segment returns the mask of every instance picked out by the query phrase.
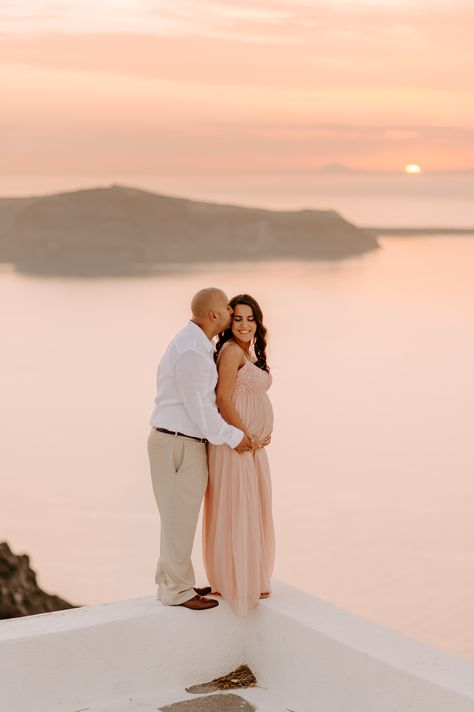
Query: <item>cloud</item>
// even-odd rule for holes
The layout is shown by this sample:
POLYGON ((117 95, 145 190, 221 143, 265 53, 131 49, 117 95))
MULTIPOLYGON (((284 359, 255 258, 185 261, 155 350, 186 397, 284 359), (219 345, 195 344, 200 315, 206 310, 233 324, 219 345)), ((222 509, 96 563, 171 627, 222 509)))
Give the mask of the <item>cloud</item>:
POLYGON ((386 0, 376 3, 366 0, 293 0, 242 0, 226 3, 208 0, 98 0, 71 0, 53 3, 40 0, 25 0, 21 3, 4 3, 0 25, 4 61, 42 63, 46 66, 57 66, 163 78, 187 81, 213 83, 221 82, 297 86, 357 84, 367 86, 409 86, 473 90, 470 69, 472 62, 471 28, 474 24, 474 5, 466 0, 436 1, 419 0, 411 4, 402 0, 386 0), (101 55, 101 41, 106 46, 108 58, 101 55))
POLYGON ((472 89, 471 52, 460 45, 455 51, 422 48, 402 49, 379 38, 363 43, 359 37, 336 42, 330 33, 321 32, 311 47, 301 43, 284 48, 278 43, 265 45, 243 42, 239 39, 210 38, 201 36, 179 37, 136 34, 99 33, 75 34, 54 33, 4 37, 1 43, 1 59, 6 62, 76 71, 106 72, 114 75, 144 77, 185 83, 252 86, 313 91, 323 88, 364 87, 377 91, 398 88, 470 93, 472 89))
POLYGON ((10 71, 11 77, 0 76, 5 100, 0 125, 2 172, 111 173, 167 173, 171 175, 195 173, 202 175, 276 172, 301 173, 320 170, 325 164, 338 163, 353 168, 395 170, 400 163, 413 161, 439 168, 473 166, 467 148, 473 144, 473 131, 467 127, 392 121, 394 113, 383 101, 381 113, 353 107, 348 121, 345 91, 329 108, 319 97, 321 119, 315 120, 315 93, 310 92, 309 103, 296 106, 289 99, 303 100, 295 91, 288 95, 225 85, 216 92, 214 86, 186 85, 165 81, 145 80, 106 74, 37 69, 33 75, 28 67, 14 66, 10 71), (330 120, 337 113, 338 121, 330 120))
POLYGON ((249 42, 312 44, 320 32, 328 41, 352 40, 357 37, 373 43, 380 39, 380 44, 405 42, 408 46, 415 40, 422 42, 431 39, 445 43, 451 37, 468 44, 474 9, 468 0, 417 0, 416 4, 403 0, 385 0, 376 3, 371 0, 258 0, 236 0, 226 3, 209 0, 128 0, 65 0, 53 3, 40 0, 24 0, 20 3, 3 3, 0 18, 3 33, 18 32, 29 34, 39 31, 75 33, 140 33, 164 36, 207 37, 231 38, 249 42))
POLYGON ((54 146, 55 137, 67 147, 72 162, 74 141, 84 153, 73 160, 115 161, 114 153, 136 164, 136 171, 165 164, 168 170, 216 170, 220 164, 237 171, 250 162, 263 170, 308 170, 328 164, 393 166, 407 150, 407 161, 429 159, 439 167, 465 167, 474 163, 472 125, 474 107, 471 28, 474 24, 474 5, 461 2, 383 0, 379 2, 339 0, 242 0, 228 3, 206 0, 88 0, 50 3, 26 0, 21 3, 2 3, 1 42, 2 114, 0 118, 0 137, 6 137, 5 151, 12 166, 20 154, 14 142, 23 143, 22 166, 47 154, 42 145, 54 146))

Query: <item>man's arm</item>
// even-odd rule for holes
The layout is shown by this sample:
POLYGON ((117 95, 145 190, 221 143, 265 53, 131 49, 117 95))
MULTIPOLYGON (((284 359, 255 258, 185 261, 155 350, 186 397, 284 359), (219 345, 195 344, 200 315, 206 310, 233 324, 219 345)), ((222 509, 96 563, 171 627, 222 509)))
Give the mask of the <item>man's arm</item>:
POLYGON ((199 427, 203 434, 214 445, 227 444, 233 448, 239 445, 242 439, 246 437, 241 430, 225 422, 219 413, 215 402, 209 395, 209 380, 210 376, 209 365, 205 357, 197 352, 188 350, 182 353, 177 359, 175 365, 175 375, 177 387, 189 416, 199 427))

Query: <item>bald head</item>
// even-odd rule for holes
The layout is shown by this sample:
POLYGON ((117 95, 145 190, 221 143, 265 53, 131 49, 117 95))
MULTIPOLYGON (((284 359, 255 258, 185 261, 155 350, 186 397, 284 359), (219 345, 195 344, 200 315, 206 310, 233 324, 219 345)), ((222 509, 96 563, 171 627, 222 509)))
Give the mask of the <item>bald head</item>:
POLYGON ((191 302, 191 306, 192 314, 195 319, 202 319, 207 318, 210 312, 216 309, 222 308, 222 304, 225 300, 225 304, 227 307, 228 299, 224 292, 220 289, 211 287, 203 289, 196 293, 191 302))
POLYGON ((194 322, 198 324, 207 333, 210 338, 216 335, 228 327, 230 321, 231 309, 229 306, 227 295, 220 289, 211 287, 203 289, 196 293, 191 302, 191 308, 194 322))

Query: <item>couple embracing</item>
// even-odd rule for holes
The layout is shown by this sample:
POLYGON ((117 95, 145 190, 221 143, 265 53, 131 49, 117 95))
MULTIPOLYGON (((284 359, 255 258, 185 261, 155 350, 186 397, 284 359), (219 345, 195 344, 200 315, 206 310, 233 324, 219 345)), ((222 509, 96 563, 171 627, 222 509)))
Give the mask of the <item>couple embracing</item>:
POLYGON ((239 295, 230 300, 220 289, 208 288, 197 292, 191 303, 192 318, 170 343, 160 362, 157 378, 157 392, 148 443, 153 489, 161 518, 161 545, 155 580, 158 587, 158 597, 164 604, 202 610, 218 606, 218 600, 205 596, 220 593, 237 615, 244 616, 271 592, 270 581, 274 559, 274 532, 271 507, 271 481, 265 446, 270 442, 273 420, 272 408, 267 393, 272 381, 266 359, 266 332, 259 304, 249 295, 239 295), (191 556, 196 527, 203 496, 204 500, 203 533, 203 556, 210 587, 196 588, 191 556))

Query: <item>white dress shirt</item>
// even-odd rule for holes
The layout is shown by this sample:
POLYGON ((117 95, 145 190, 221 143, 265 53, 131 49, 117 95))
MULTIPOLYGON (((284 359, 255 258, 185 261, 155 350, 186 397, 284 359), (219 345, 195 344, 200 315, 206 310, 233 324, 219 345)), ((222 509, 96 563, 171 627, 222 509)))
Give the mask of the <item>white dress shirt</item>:
POLYGON ((233 448, 241 441, 244 432, 225 422, 217 409, 215 392, 218 376, 213 356, 214 345, 198 325, 191 321, 178 333, 168 346, 160 362, 157 375, 157 394, 155 400, 155 406, 150 422, 153 427, 158 427, 196 437, 205 438, 214 445, 227 444, 233 448))

